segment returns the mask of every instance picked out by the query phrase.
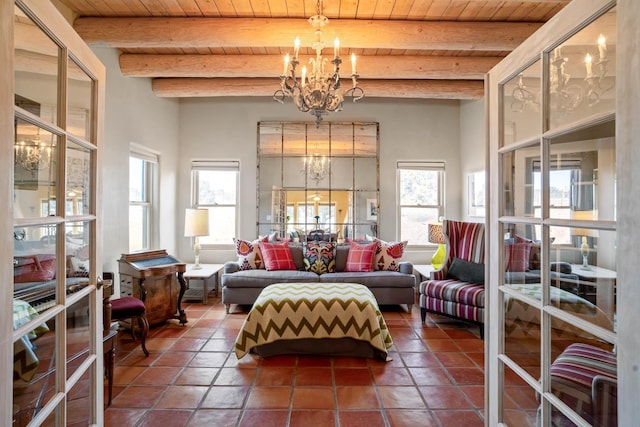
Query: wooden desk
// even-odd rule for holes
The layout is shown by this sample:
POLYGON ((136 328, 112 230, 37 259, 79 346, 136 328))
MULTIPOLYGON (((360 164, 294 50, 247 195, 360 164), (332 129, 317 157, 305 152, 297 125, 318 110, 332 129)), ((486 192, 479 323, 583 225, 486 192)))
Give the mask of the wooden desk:
POLYGON ((201 269, 194 269, 194 264, 187 264, 186 270, 183 276, 186 282, 187 290, 183 298, 190 300, 195 299, 200 300, 201 298, 203 304, 207 304, 209 289, 214 289, 216 298, 218 296, 219 280, 219 272, 223 270, 224 264, 200 264, 201 269), (200 289, 190 289, 193 280, 202 282, 202 293, 200 296, 199 293, 200 289))

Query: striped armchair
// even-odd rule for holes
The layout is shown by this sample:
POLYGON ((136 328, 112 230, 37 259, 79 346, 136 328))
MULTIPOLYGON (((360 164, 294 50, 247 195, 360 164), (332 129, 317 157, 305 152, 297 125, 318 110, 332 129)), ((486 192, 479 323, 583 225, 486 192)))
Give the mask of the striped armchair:
POLYGON ((419 287, 419 300, 422 322, 426 320, 426 313, 430 312, 468 321, 479 325, 481 338, 484 334, 484 263, 485 253, 484 224, 447 220, 443 220, 443 232, 445 236, 447 253, 446 260, 441 269, 431 273, 431 278, 421 283, 419 287), (449 270, 455 258, 473 263, 467 265, 473 265, 482 271, 482 283, 450 277, 449 270))
MULTIPOLYGON (((551 382, 551 391, 589 423, 595 427, 612 427, 618 425, 617 408, 617 359, 615 353, 589 344, 579 343, 573 343, 567 347, 553 363, 550 368, 551 382)), ((565 427, 576 425, 560 413, 556 411, 552 414, 552 426, 565 427)))

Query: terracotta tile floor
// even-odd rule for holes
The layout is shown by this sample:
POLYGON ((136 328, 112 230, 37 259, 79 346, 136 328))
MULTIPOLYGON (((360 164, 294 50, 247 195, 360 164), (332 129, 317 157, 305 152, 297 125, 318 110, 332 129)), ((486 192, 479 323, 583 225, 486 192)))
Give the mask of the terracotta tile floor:
MULTIPOLYGON (((409 314, 400 306, 381 306, 394 343, 389 355, 394 359, 387 363, 376 360, 339 357, 279 356, 263 359, 249 354, 239 361, 232 349, 248 308, 232 306, 232 313, 226 314, 220 299, 211 297, 208 305, 189 303, 185 306, 189 323, 182 327, 175 320, 151 329, 147 343, 151 355, 145 358, 138 343, 133 342, 128 332, 120 332, 116 361, 113 402, 105 411, 106 425, 119 427, 142 426, 315 426, 366 427, 387 426, 483 426, 483 343, 479 338, 477 327, 443 317, 429 315, 426 324, 421 324, 418 306, 409 314)), ((515 407, 519 417, 530 420, 536 404, 524 399, 530 408, 515 407)))

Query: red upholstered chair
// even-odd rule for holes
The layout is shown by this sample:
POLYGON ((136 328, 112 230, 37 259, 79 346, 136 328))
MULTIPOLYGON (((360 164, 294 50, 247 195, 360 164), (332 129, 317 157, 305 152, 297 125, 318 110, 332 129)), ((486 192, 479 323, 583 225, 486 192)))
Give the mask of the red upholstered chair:
POLYGON ((419 300, 422 321, 425 321, 427 311, 471 322, 479 325, 481 338, 484 331, 484 287, 485 229, 484 224, 447 220, 443 220, 443 233, 445 237, 447 254, 443 266, 438 270, 431 273, 430 279, 421 283, 419 287, 419 300), (451 268, 454 263, 455 267, 451 268))
POLYGON ((117 299, 111 300, 111 316, 112 320, 130 320, 131 324, 131 332, 134 340, 136 339, 135 328, 135 323, 138 323, 138 325, 141 330, 141 346, 145 356, 149 356, 149 352, 146 348, 146 338, 148 333, 149 327, 148 321, 146 317, 146 309, 143 301, 137 298, 128 296, 117 299))

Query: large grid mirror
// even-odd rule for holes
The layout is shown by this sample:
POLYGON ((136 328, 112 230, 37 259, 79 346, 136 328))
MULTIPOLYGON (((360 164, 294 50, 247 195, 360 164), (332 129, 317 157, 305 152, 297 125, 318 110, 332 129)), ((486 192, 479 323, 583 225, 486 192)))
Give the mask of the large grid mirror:
POLYGON ((379 135, 377 123, 335 122, 325 122, 317 126, 312 122, 259 122, 258 126, 257 223, 259 235, 275 234, 280 237, 303 241, 311 239, 338 241, 348 238, 356 239, 377 236, 379 199, 379 135))

